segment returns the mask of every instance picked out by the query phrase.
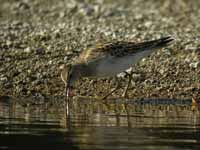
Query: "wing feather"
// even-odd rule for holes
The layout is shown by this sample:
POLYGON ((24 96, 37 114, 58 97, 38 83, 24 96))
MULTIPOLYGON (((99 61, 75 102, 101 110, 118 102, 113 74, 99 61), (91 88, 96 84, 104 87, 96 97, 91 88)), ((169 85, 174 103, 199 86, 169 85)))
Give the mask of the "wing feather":
POLYGON ((140 43, 136 43, 127 41, 118 41, 111 43, 100 43, 98 44, 94 47, 84 50, 80 55, 78 61, 78 63, 88 63, 97 60, 107 57, 113 56, 114 57, 121 57, 129 55, 133 55, 141 51, 151 50, 154 49, 161 48, 169 44, 173 39, 170 38, 172 37, 166 37, 159 39, 140 43))

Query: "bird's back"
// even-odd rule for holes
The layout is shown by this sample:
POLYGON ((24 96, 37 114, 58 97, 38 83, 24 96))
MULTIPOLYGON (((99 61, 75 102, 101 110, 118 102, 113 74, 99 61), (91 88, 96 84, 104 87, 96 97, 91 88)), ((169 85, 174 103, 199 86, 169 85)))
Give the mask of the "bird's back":
POLYGON ((124 57, 130 55, 135 55, 140 53, 144 51, 148 51, 153 50, 167 46, 173 39, 170 38, 170 37, 167 37, 156 40, 148 41, 147 42, 137 43, 126 41, 119 41, 107 43, 99 44, 95 45, 94 47, 83 50, 78 59, 77 58, 77 62, 82 63, 87 63, 101 59, 106 59, 104 58, 112 56, 115 57, 124 57))
POLYGON ((119 41, 111 43, 109 43, 99 44, 94 47, 84 50, 78 58, 76 63, 82 64, 90 70, 92 76, 100 76, 104 77, 108 76, 112 76, 123 71, 124 71, 129 68, 134 64, 138 62, 143 58, 150 55, 155 49, 158 49, 168 45, 172 40, 170 37, 167 37, 156 40, 148 41, 147 42, 137 43, 125 41, 119 41))

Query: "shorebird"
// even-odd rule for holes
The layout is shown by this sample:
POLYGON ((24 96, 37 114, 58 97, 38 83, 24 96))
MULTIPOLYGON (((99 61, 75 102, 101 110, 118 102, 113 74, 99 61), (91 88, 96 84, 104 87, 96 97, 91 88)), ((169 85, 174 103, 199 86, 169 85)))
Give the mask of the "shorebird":
MULTIPOLYGON (((82 51, 82 52, 73 64, 66 64, 60 66, 61 72, 61 78, 65 84, 67 97, 72 96, 71 91, 74 87, 76 81, 83 77, 93 78, 106 77, 116 76, 117 74, 122 72, 128 69, 138 62, 143 58, 149 56, 153 52, 170 44, 173 39, 170 37, 165 37, 160 39, 137 43, 126 41, 118 41, 109 43, 99 44, 96 45, 92 48, 86 49, 82 51)), ((123 95, 125 96, 129 87, 132 76, 131 72, 129 75, 129 81, 123 95)), ((118 86, 104 97, 105 98, 114 92, 118 87, 118 86)))

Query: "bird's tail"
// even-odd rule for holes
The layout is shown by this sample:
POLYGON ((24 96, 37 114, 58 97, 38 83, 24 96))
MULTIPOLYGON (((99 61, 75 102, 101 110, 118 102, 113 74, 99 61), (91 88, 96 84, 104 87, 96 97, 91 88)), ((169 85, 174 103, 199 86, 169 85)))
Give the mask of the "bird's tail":
POLYGON ((158 49, 169 45, 174 39, 173 39, 169 36, 167 37, 162 38, 155 40, 149 41, 141 43, 142 46, 143 44, 142 48, 143 46, 143 49, 150 49, 148 48, 153 49, 158 49))
POLYGON ((134 54, 138 53, 137 58, 137 60, 139 60, 150 55, 150 54, 156 50, 164 47, 170 44, 171 40, 172 41, 174 40, 170 37, 166 37, 162 38, 155 40, 139 43, 135 45, 134 46, 133 50, 135 50, 130 52, 133 54, 134 54))

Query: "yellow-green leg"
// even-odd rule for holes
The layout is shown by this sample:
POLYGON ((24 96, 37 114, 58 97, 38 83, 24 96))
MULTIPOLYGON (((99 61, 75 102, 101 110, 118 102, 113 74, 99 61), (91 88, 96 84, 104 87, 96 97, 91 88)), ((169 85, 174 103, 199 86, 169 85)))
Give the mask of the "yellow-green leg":
POLYGON ((119 77, 115 77, 115 79, 117 83, 117 84, 113 90, 112 90, 102 98, 104 100, 113 93, 120 88, 120 84, 118 78, 119 77))
POLYGON ((123 98, 127 97, 127 93, 131 83, 132 77, 133 72, 131 71, 130 73, 124 72, 126 73, 128 77, 128 81, 127 86, 126 86, 124 91, 122 95, 122 97, 125 97, 123 98))

